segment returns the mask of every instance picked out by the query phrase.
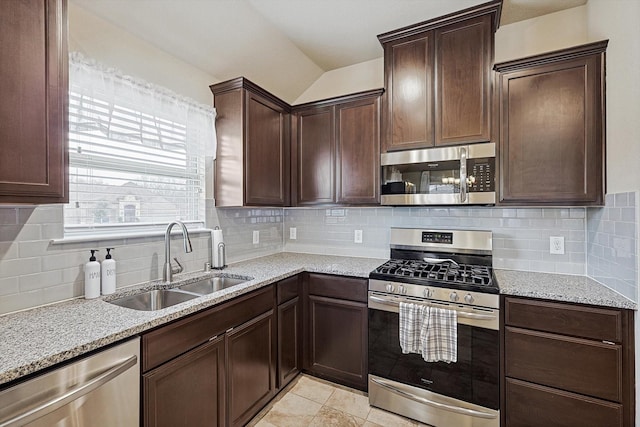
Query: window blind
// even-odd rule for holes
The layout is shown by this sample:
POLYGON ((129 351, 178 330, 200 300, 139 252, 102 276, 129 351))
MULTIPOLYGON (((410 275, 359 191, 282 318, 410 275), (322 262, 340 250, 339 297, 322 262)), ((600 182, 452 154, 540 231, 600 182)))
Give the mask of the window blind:
POLYGON ((92 234, 126 228, 139 230, 147 228, 163 228, 169 222, 177 219, 203 225, 205 213, 204 168, 205 148, 215 136, 213 128, 214 111, 192 105, 162 89, 127 78, 111 70, 102 70, 89 63, 77 61, 76 67, 71 67, 69 103, 69 186, 70 202, 65 208, 65 235, 92 234))

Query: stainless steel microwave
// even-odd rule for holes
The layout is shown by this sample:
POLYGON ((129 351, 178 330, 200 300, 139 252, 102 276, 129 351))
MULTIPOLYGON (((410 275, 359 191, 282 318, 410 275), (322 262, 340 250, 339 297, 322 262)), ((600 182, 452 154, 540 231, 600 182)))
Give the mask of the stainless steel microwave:
POLYGON ((496 199, 495 186, 495 162, 496 152, 495 143, 480 143, 461 146, 443 147, 383 153, 381 157, 382 175, 381 204, 397 206, 406 205, 486 205, 495 204, 496 199))

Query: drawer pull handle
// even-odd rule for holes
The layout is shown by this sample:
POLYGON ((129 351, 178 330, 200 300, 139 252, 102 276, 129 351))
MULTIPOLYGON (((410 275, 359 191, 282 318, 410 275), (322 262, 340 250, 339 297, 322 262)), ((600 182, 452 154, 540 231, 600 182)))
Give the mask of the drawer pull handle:
POLYGON ((615 343, 610 341, 604 340, 602 340, 602 343, 610 345, 616 345, 615 343))

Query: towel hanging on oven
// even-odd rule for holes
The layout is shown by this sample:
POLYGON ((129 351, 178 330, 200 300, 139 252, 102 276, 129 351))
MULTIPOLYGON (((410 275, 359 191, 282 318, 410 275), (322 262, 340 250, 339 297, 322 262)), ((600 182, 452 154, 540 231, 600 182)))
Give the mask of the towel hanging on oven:
POLYGON ((453 310, 433 307, 421 304, 399 302, 399 340, 403 354, 414 353, 421 354, 424 360, 428 362, 435 362, 442 361, 449 363, 457 361, 457 313, 453 310))
POLYGON ((457 314, 455 310, 433 307, 428 307, 428 315, 426 315, 420 333, 421 354, 426 362, 434 362, 443 361, 447 363, 457 362, 457 314))

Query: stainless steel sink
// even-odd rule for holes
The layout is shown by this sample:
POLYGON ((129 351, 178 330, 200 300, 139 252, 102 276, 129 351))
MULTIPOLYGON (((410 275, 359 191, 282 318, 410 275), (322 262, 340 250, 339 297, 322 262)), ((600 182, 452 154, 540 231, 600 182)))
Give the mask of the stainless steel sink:
POLYGON ((243 279, 227 277, 213 277, 205 279, 196 282, 183 285, 178 287, 178 289, 195 293, 200 295, 204 295, 242 283, 250 279, 243 279))
POLYGON ((116 299, 108 302, 115 305, 136 310, 145 311, 154 311, 169 307, 199 297, 199 295, 185 293, 174 290, 152 290, 141 293, 116 299))

